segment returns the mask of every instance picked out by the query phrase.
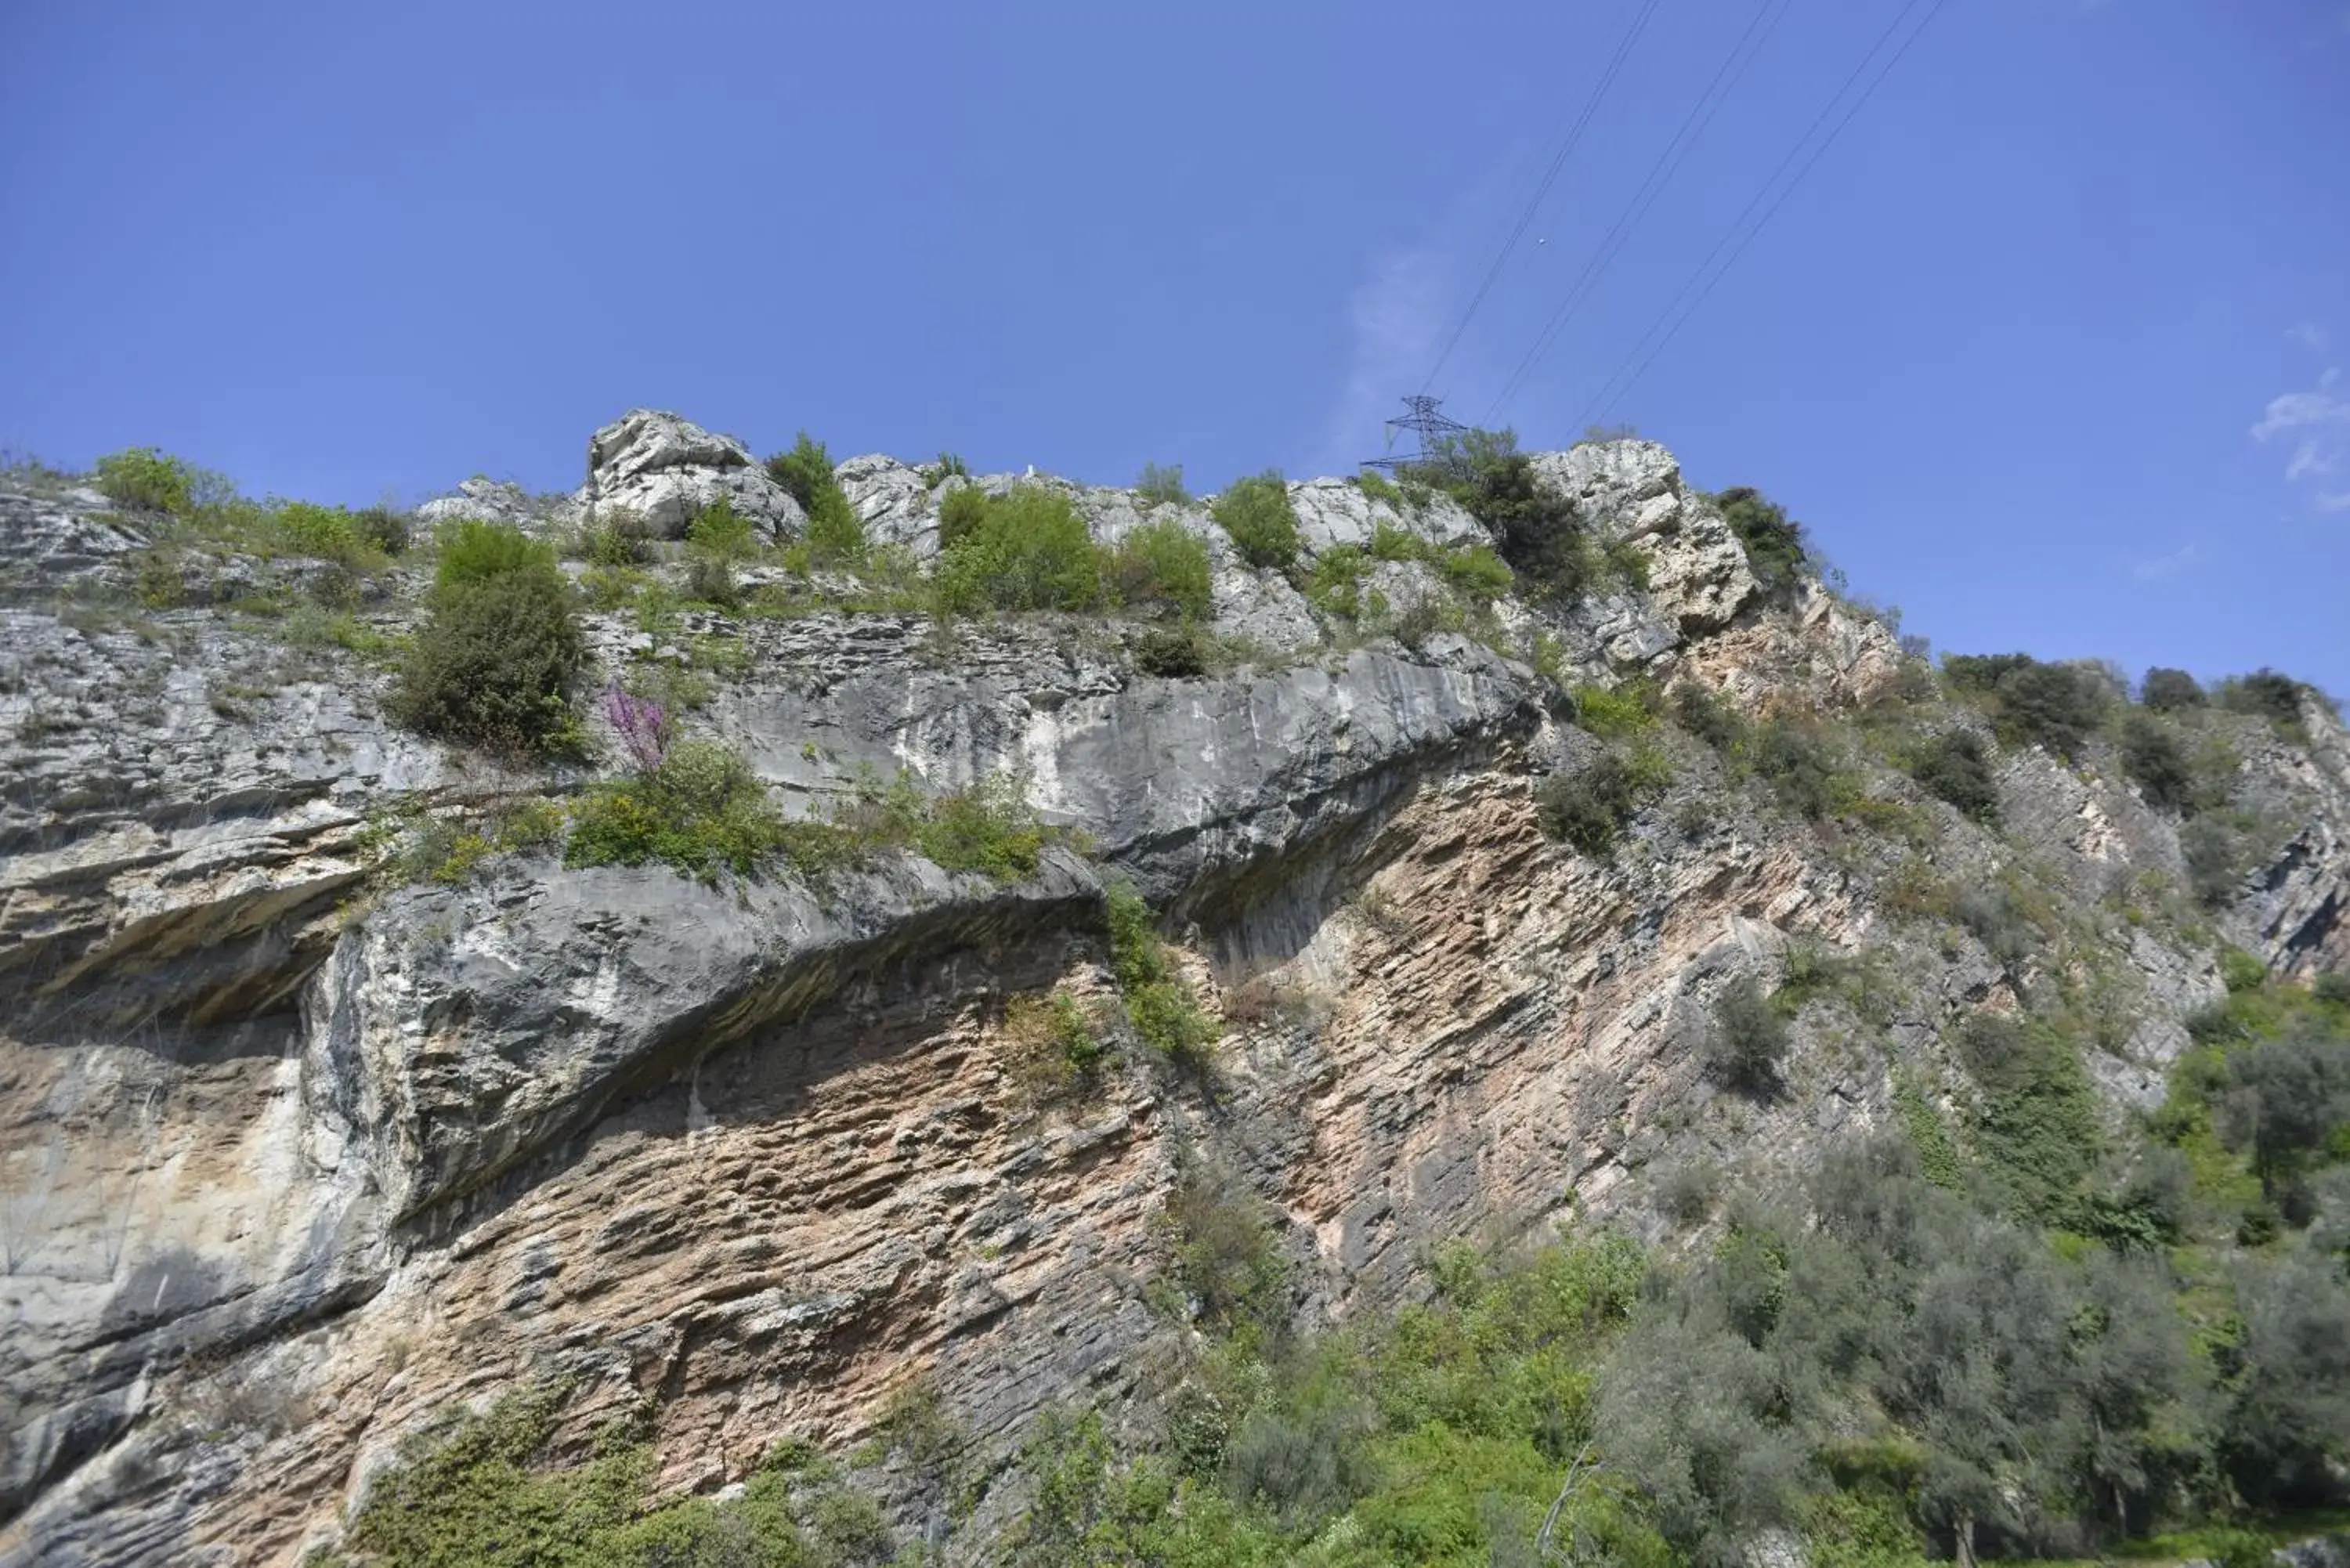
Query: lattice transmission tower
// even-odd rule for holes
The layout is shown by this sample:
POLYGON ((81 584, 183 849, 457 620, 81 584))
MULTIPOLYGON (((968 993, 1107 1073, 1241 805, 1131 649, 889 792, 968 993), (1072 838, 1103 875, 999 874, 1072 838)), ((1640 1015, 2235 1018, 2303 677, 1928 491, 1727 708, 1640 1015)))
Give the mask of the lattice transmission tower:
POLYGON ((1405 396, 1406 414, 1384 421, 1388 454, 1365 461, 1363 466, 1394 470, 1400 467, 1430 464, 1445 461, 1449 437, 1465 432, 1471 428, 1440 413, 1441 399, 1423 394, 1405 396), (1399 433, 1409 431, 1417 437, 1418 452, 1400 456, 1392 450, 1399 433))

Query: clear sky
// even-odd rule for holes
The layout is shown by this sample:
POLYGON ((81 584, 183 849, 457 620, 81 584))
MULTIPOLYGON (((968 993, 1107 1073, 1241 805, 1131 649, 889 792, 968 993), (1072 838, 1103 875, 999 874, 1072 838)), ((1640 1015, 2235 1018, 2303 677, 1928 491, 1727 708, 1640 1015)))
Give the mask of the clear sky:
MULTIPOLYGON (((1435 385, 1459 418, 1513 423, 1528 446, 1565 445, 1606 383, 1897 16, 1899 0, 1582 0, 1550 4, 822 5, 0 5, 0 442, 70 464, 126 443, 160 443, 265 492, 328 500, 421 499, 478 470, 544 489, 577 485, 590 430, 633 405, 666 406, 769 451, 806 426, 840 455, 875 450, 1127 483, 1144 462, 1182 462, 1196 489, 1263 467, 1337 472, 1379 449, 1379 419, 1423 382, 1456 320, 1636 19, 1647 24, 1435 385), (1517 392, 1493 401, 1700 101, 1716 110, 1517 392), (1750 68, 1705 92, 1741 37, 1760 40, 1750 68)), ((1758 484, 1804 519, 1859 591, 1897 604, 1938 647, 2181 664, 2208 675, 2271 663, 2350 696, 2350 0, 1950 0, 1607 418, 1669 442, 1700 485, 1758 484)))

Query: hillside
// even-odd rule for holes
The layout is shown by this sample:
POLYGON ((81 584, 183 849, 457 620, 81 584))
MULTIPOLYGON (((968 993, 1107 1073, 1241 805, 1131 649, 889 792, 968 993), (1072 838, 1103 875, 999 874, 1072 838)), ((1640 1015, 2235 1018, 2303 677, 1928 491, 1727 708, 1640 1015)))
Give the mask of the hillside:
POLYGON ((770 461, 674 416, 639 410, 593 435, 579 492, 542 497, 479 479, 411 515, 261 502, 155 453, 0 477, 0 1562, 683 1563, 1814 1562, 2091 1552, 2350 1500, 2350 736, 2324 695, 2267 670, 2214 686, 2004 655, 1931 660, 1877 611, 1825 585, 1796 527, 1762 496, 1692 490, 1663 447, 1631 439, 1528 454, 1479 437, 1445 470, 1184 493, 1178 472, 1123 491, 796 448, 770 461))

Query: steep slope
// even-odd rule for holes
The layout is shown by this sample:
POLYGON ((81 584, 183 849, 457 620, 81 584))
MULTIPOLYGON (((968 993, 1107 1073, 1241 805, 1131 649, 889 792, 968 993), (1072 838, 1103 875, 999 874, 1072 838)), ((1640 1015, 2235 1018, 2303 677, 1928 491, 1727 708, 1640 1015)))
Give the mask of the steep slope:
MULTIPOLYGON (((1279 1215, 1301 1323, 1408 1299, 1435 1243, 1539 1231, 1572 1214, 1668 1235, 1657 1171, 1704 1158, 1785 1178, 1838 1138, 1898 1121, 1901 1085, 1957 1108, 1977 1092, 1943 1036, 1957 1019, 2057 994, 2095 1039, 2085 1063, 2110 1117, 2154 1104, 2231 945, 2290 979, 2350 969, 2350 735, 2313 694, 2286 726, 2214 710, 2191 716, 2224 793, 2225 852, 2182 844, 2183 815, 2147 802, 2104 730, 2066 756, 2012 734, 1990 745, 1999 828, 1959 813, 1900 766, 1924 736, 1991 733, 2003 710, 1936 677, 1878 621, 1806 578, 1766 585, 1724 515, 1654 443, 1623 441, 1534 459, 1611 564, 1571 597, 1476 598, 1449 570, 1494 535, 1455 502, 1321 481, 1289 487, 1301 552, 1290 572, 1250 566, 1204 508, 1051 482, 1105 545, 1171 521, 1208 552, 1213 655, 1193 674, 1146 674, 1151 621, 1063 613, 939 621, 886 582, 754 563, 750 607, 594 611, 588 639, 607 670, 690 670, 709 687, 688 726, 733 744, 779 800, 819 815, 902 768, 933 794, 1014 773, 1044 822, 1082 833, 1009 883, 896 853, 840 873, 692 880, 662 866, 570 867, 543 841, 408 882, 401 846, 588 785, 588 764, 492 765, 392 727, 377 639, 415 628, 422 571, 400 563, 352 586, 330 636, 260 607, 315 595, 316 563, 186 545, 84 488, 19 483, 0 492, 6 575, 0 741, 0 1152, 7 1434, 0 1470, 9 1562, 289 1561, 336 1533, 400 1439, 452 1407, 524 1386, 564 1387, 563 1452, 619 1415, 644 1424, 665 1491, 722 1489, 787 1436, 844 1451, 919 1384, 970 1434, 980 1469, 1002 1466, 1035 1412, 1073 1397, 1146 1409, 1194 1339, 1170 1263, 1169 1201, 1204 1168, 1263 1196, 1279 1215), (1164 1060, 1128 1034, 1103 899, 1123 879, 1149 897, 1219 1034, 1207 1064, 1164 1060), (1710 1010, 1739 981, 1820 971, 1837 975, 1800 1000, 1778 1094, 1737 1094, 1706 1066, 1710 1010), (1087 1092, 1039 1095, 1014 998, 1058 991, 1086 1006, 1118 1045, 1087 1092), (1804 763, 1775 772, 1654 695, 1675 686, 1800 732, 1804 763), (1630 759, 1640 780, 1599 852, 1545 833, 1556 794, 1630 759)), ((561 535, 639 489, 670 537, 715 496, 738 497, 786 545, 804 515, 720 439, 643 411, 597 435, 582 495, 549 504, 478 485, 435 508, 561 535)), ((958 489, 1014 490, 860 457, 837 472, 868 534, 916 574, 958 489)), ((903 1528, 977 1552, 992 1503, 951 1532, 940 1501, 894 1460, 874 1468, 903 1528)))

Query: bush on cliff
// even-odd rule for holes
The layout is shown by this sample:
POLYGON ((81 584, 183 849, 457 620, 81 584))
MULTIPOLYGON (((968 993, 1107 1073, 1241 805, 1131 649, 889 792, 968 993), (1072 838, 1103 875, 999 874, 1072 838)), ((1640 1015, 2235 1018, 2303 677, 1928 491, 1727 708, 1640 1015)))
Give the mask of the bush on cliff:
POLYGON ((1993 720, 2004 737, 2023 743, 2036 742, 2071 761, 2102 721, 2114 695, 2104 674, 2078 664, 2043 662, 2022 653, 1981 656, 1952 655, 1944 659, 1944 673, 1960 689, 1979 692, 1990 700, 1993 720))
POLYGON ((1141 524, 1131 531, 1110 556, 1108 566, 1117 600, 1127 607, 1156 607, 1191 621, 1206 620, 1212 608, 1212 571, 1205 543, 1174 520, 1141 524))
POLYGON ((1801 584, 1803 573, 1812 563, 1802 526, 1779 505, 1752 487, 1739 486, 1721 491, 1711 498, 1745 550, 1750 567, 1766 597, 1785 602, 1801 584))
POLYGON ((824 444, 799 431, 793 448, 768 458, 765 467, 770 477, 796 499, 806 517, 805 540, 816 565, 853 567, 863 564, 869 551, 865 525, 848 501, 835 474, 835 467, 824 444))
POLYGON ((1500 555, 1527 597, 1567 601, 1580 596, 1591 584, 1602 565, 1571 499, 1538 480, 1530 455, 1518 450, 1514 431, 1473 430, 1442 439, 1426 461, 1405 466, 1400 477, 1444 491, 1494 533, 1500 555))
POLYGON ((511 753, 549 753, 575 748, 579 732, 570 699, 585 656, 574 598, 548 547, 503 525, 463 520, 444 530, 425 624, 405 655, 390 703, 393 718, 409 728, 451 741, 511 753))
POLYGON ((1041 485, 1018 485, 999 497, 965 488, 952 493, 941 515, 942 553, 936 573, 935 590, 941 610, 960 614, 991 607, 1009 611, 1071 610, 1098 607, 1105 597, 1103 556, 1068 497, 1041 485))
POLYGON ((1286 483, 1277 470, 1268 470, 1262 473, 1234 481, 1211 504, 1211 516, 1227 533, 1243 559, 1253 568, 1285 571, 1295 565, 1303 545, 1286 483))

